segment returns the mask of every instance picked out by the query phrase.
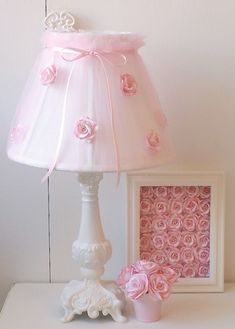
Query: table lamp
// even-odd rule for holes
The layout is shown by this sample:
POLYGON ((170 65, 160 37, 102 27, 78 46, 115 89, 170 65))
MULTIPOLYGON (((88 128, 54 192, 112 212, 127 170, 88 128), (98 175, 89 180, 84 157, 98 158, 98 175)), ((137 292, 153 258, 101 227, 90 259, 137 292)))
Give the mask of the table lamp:
POLYGON ((104 172, 116 172, 117 183, 121 172, 154 167, 172 159, 172 147, 168 136, 166 119, 160 109, 156 94, 138 50, 144 45, 143 37, 132 33, 83 31, 74 29, 74 19, 71 14, 64 12, 49 14, 45 20, 46 30, 41 37, 42 49, 30 74, 16 112, 10 131, 7 149, 8 157, 17 162, 48 169, 43 179, 45 181, 54 170, 78 172, 82 196, 82 208, 80 229, 78 239, 73 243, 72 252, 73 258, 78 262, 83 280, 70 282, 63 290, 61 298, 65 313, 63 322, 71 321, 75 315, 87 312, 90 318, 97 318, 100 311, 105 315, 110 314, 115 321, 122 322, 125 318, 122 313, 125 302, 124 295, 114 282, 103 282, 100 278, 104 271, 104 265, 112 255, 111 245, 104 235, 99 214, 98 195, 98 187, 104 172))

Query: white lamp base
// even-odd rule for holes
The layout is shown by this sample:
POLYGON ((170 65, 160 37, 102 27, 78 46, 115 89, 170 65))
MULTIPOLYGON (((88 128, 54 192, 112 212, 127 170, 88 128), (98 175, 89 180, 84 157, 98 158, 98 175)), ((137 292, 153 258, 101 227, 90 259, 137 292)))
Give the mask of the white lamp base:
POLYGON ((104 265, 111 256, 112 250, 110 242, 106 240, 103 231, 99 214, 98 191, 99 183, 103 176, 101 173, 80 173, 79 178, 82 195, 82 209, 80 229, 78 239, 74 241, 72 251, 73 258, 80 264, 80 272, 84 279, 83 281, 71 281, 64 289, 61 297, 62 305, 65 311, 65 315, 61 321, 68 322, 72 320, 77 313, 79 315, 86 311, 88 316, 93 319, 98 317, 100 311, 104 315, 110 314, 115 321, 119 322, 123 322, 127 319, 121 313, 125 303, 125 298, 123 293, 114 282, 106 282, 99 280, 104 271, 104 265))
POLYGON ((121 311, 124 305, 124 302, 122 294, 116 284, 111 282, 102 282, 98 280, 85 280, 83 281, 72 281, 65 287, 61 298, 65 311, 65 315, 62 320, 64 322, 68 322, 72 320, 76 314, 80 315, 84 312, 87 312, 88 316, 93 319, 97 318, 99 316, 99 312, 106 316, 106 315, 110 314, 115 321, 120 322, 125 322, 126 318, 122 315, 121 311))

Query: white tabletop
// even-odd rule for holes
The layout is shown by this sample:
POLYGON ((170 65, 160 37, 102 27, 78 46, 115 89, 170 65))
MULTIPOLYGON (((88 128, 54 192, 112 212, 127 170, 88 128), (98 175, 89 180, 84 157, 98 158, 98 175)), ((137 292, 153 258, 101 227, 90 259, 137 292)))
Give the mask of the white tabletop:
POLYGON ((71 323, 61 323, 60 320, 63 314, 63 310, 60 304, 60 295, 63 288, 64 284, 16 284, 10 291, 0 315, 0 329, 77 329, 81 328, 89 329, 93 328, 98 329, 118 328, 128 329, 126 328, 135 329, 141 328, 176 329, 235 329, 235 284, 229 284, 225 285, 225 293, 185 294, 173 294, 168 301, 163 304, 162 317, 159 322, 151 323, 145 323, 137 322, 133 317, 131 310, 128 311, 129 320, 125 323, 115 323, 109 316, 105 318, 102 316, 95 320, 91 320, 85 315, 75 318, 71 323))

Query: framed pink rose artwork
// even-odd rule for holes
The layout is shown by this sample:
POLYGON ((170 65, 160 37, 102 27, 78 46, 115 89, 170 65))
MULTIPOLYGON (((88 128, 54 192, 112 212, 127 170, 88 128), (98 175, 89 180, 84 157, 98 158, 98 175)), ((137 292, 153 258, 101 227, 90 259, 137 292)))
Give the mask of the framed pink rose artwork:
POLYGON ((139 259, 143 259, 153 261, 160 265, 171 267, 178 274, 178 281, 175 285, 174 292, 222 292, 224 285, 223 244, 224 236, 224 178, 222 173, 213 172, 199 173, 178 173, 160 174, 152 173, 128 175, 128 230, 128 243, 127 262, 131 263, 139 259))

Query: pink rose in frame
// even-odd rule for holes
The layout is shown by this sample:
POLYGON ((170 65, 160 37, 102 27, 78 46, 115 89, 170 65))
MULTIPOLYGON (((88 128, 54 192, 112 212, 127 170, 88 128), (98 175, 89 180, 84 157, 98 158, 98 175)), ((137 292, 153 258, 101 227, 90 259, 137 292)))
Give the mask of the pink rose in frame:
POLYGON ((201 198, 210 200, 211 189, 210 186, 201 186, 200 189, 200 194, 201 198))
POLYGON ((167 206, 167 202, 163 201, 155 201, 154 204, 154 210, 156 214, 162 214, 166 213, 168 209, 167 206))
POLYGON ((55 65, 50 65, 45 68, 41 70, 40 75, 40 80, 43 85, 47 85, 51 84, 55 81, 57 73, 57 71, 55 65))
POLYGON ((145 214, 146 215, 150 213, 151 211, 152 206, 151 201, 152 200, 145 198, 147 199, 142 199, 140 202, 140 208, 141 214, 145 214))
POLYGON ((80 118, 77 122, 74 131, 75 136, 79 139, 88 143, 90 143, 94 140, 97 129, 98 131, 98 127, 96 124, 91 118, 87 117, 85 118, 80 118))
POLYGON ((148 261, 150 261, 150 260, 152 257, 152 253, 149 251, 140 251, 140 255, 141 259, 148 261))
POLYGON ((177 200, 172 200, 170 207, 171 213, 175 215, 177 215, 181 214, 183 209, 183 205, 181 201, 177 200))
POLYGON ((151 234, 141 234, 140 239, 140 246, 141 250, 146 251, 148 251, 150 248, 152 243, 151 234))
POLYGON ((199 187, 197 186, 187 186, 185 189, 188 196, 188 197, 193 198, 198 197, 199 195, 199 187))
POLYGON ((200 264, 198 271, 199 278, 200 277, 209 277, 209 264, 200 264))
POLYGON ((181 241, 181 233, 178 231, 168 231, 167 238, 168 245, 171 247, 178 247, 181 241))
POLYGON ((154 194, 157 198, 162 199, 167 198, 168 194, 168 190, 167 187, 163 186, 158 186, 160 187, 156 187, 153 189, 154 193, 154 194))
POLYGON ((206 200, 204 200, 199 203, 199 208, 202 213, 206 215, 207 214, 209 214, 210 210, 210 201, 206 200))
POLYGON ((208 247, 209 245, 210 240, 209 233, 207 232, 198 232, 197 237, 198 246, 202 248, 208 247))
POLYGON ((195 197, 195 199, 191 198, 187 198, 184 203, 184 207, 185 211, 190 212, 188 213, 192 213, 196 212, 196 211, 198 208, 198 201, 195 197))
POLYGON ((166 263, 167 259, 166 253, 164 251, 160 250, 156 250, 152 256, 151 256, 153 261, 157 263, 160 267, 160 265, 164 265, 166 263))
POLYGON ((186 231, 183 231, 181 235, 181 240, 183 245, 187 247, 192 247, 196 245, 196 241, 197 241, 194 233, 186 231))
POLYGON ((201 231, 208 231, 209 229, 210 224, 208 219, 206 218, 201 218, 198 222, 198 230, 201 231))
POLYGON ((142 186, 140 190, 141 196, 141 198, 146 198, 151 199, 154 195, 154 191, 153 187, 149 186, 142 186))
POLYGON ((180 263, 174 263, 176 264, 171 264, 170 266, 172 270, 176 273, 177 277, 180 278, 181 276, 182 271, 183 269, 183 265, 180 263))
POLYGON ((143 233, 147 233, 152 231, 152 220, 151 216, 142 215, 140 219, 140 231, 143 233))
POLYGON ((195 230, 196 225, 197 221, 196 217, 192 215, 193 216, 188 216, 183 219, 183 226, 186 230, 191 232, 195 230))
POLYGON ((207 263, 209 262, 210 254, 209 248, 202 248, 198 250, 198 258, 201 263, 207 263))
POLYGON ((193 264, 185 264, 182 271, 182 276, 186 278, 192 278, 196 277, 197 271, 197 266, 193 264))
POLYGON ((160 250, 164 248, 165 244, 165 236, 163 234, 159 235, 161 234, 155 235, 153 233, 152 242, 153 240, 153 245, 156 249, 160 250))
POLYGON ((179 262, 180 260, 180 250, 177 248, 170 247, 168 250, 168 262, 169 260, 170 264, 174 264, 179 262))
POLYGON ((165 219, 164 218, 160 218, 158 219, 154 219, 153 222, 153 229, 157 232, 165 231, 167 228, 167 224, 165 219))
POLYGON ((167 224, 169 228, 169 229, 174 230, 179 230, 181 227, 181 222, 182 220, 180 216, 174 217, 174 216, 170 218, 169 218, 167 222, 167 224))
POLYGON ((178 199, 182 198, 185 194, 185 188, 181 186, 173 186, 171 191, 172 193, 172 195, 174 199, 178 199))
POLYGON ((192 263, 194 261, 195 257, 195 253, 193 248, 185 247, 184 246, 181 250, 181 258, 184 263, 192 263))

